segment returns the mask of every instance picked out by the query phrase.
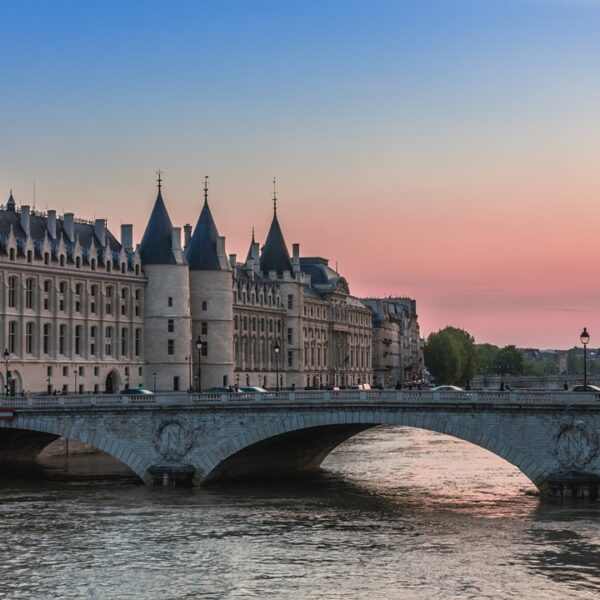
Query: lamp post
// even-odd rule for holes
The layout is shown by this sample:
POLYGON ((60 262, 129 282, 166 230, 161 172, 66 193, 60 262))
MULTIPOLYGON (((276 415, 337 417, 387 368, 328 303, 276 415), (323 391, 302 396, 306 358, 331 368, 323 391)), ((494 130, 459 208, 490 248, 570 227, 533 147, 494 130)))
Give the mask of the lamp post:
POLYGON ((188 391, 189 392, 191 393, 193 389, 192 386, 192 357, 193 356, 189 355, 185 357, 185 360, 188 361, 189 380, 188 391))
POLYGON ((52 390, 51 379, 49 375, 46 380, 47 382, 47 394, 50 395, 52 394, 52 390))
POLYGON ((279 380, 279 355, 281 348, 279 341, 277 340, 274 344, 273 349, 274 355, 275 353, 276 373, 276 389, 277 393, 280 389, 279 380))
POLYGON ((8 378, 8 365, 10 357, 10 353, 7 348, 6 348, 3 354, 3 356, 5 363, 5 395, 8 396, 10 395, 10 390, 8 378))
POLYGON ((585 326, 580 336, 580 340, 583 346, 584 350, 584 390, 587 390, 587 345, 590 340, 590 336, 588 332, 585 326))
POLYGON ((156 393, 156 372, 153 372, 153 392, 156 393))
POLYGON ((202 351, 204 343, 201 337, 199 335, 196 341, 196 348, 198 352, 198 390, 197 390, 200 394, 202 391, 201 368, 201 359, 202 351))

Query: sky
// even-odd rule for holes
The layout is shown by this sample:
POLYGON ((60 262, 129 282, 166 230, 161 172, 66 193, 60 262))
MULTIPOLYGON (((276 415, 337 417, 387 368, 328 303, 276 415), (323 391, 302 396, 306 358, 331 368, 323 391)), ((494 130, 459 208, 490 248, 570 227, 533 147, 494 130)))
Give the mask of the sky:
POLYGON ((600 3, 593 0, 353 0, 89 1, 0 1, 3 47, 0 57, 0 200, 12 189, 17 203, 33 204, 34 180, 36 208, 73 212, 84 218, 104 217, 117 235, 120 223, 132 223, 139 242, 156 196, 156 170, 163 170, 163 195, 174 225, 195 224, 201 207, 203 177, 210 176, 209 204, 228 251, 245 258, 253 227, 263 243, 272 217, 272 178, 277 177, 278 214, 288 245, 299 242, 303 256, 325 256, 347 278, 353 295, 405 295, 416 299, 423 335, 450 325, 466 329, 480 342, 546 348, 575 346, 584 325, 600 347, 600 283, 596 234, 600 217, 600 3))

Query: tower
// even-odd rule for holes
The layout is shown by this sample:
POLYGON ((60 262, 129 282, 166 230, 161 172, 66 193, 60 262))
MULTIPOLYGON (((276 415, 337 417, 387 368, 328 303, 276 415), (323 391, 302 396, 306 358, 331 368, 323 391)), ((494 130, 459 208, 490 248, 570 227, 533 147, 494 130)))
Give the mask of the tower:
POLYGON ((187 263, 181 247, 181 229, 172 225, 161 192, 161 178, 159 171, 158 184, 158 194, 139 249, 143 269, 148 281, 145 295, 144 314, 145 325, 144 342, 146 366, 145 379, 147 387, 159 391, 178 391, 187 389, 190 385, 191 361, 190 347, 191 341, 189 276, 187 263))
POLYGON ((194 372, 198 378, 197 388, 206 389, 217 386, 227 386, 232 384, 233 372, 233 310, 232 271, 225 250, 225 238, 219 235, 208 204, 208 180, 206 176, 204 187, 204 204, 192 236, 186 250, 186 256, 189 268, 190 307, 191 307, 194 372), (201 340, 201 351, 197 349, 198 340, 201 340))

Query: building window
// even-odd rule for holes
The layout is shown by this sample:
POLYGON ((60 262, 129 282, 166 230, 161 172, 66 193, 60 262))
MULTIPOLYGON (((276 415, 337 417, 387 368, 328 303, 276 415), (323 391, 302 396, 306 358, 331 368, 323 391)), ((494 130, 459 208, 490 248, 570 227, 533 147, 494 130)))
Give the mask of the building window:
POLYGON ((75 327, 75 354, 77 355, 81 355, 82 343, 82 326, 79 325, 75 327))
POLYGON ((173 307, 173 297, 169 296, 168 299, 168 307, 173 307))
POLYGON ((51 350, 51 325, 47 323, 43 325, 43 351, 45 354, 49 354, 51 350))
POLYGON ((287 303, 288 305, 288 309, 294 308, 293 307, 293 295, 289 294, 291 295, 288 295, 288 299, 287 303))
POLYGON ((44 263, 45 265, 49 265, 50 258, 50 254, 47 252, 45 253, 44 254, 44 263))
POLYGON ((67 328, 65 324, 61 324, 59 327, 59 353, 63 355, 67 354, 66 353, 66 335, 67 328))
POLYGON ((26 354, 33 354, 34 344, 34 323, 29 321, 26 325, 26 340, 25 338, 26 346, 26 354))
POLYGON ((78 372, 79 376, 84 376, 85 374, 85 370, 83 366, 81 366, 78 368, 78 372))
POLYGON ((12 261, 16 260, 15 259, 15 250, 14 248, 10 248, 9 253, 9 259, 12 261))
POLYGON ((8 306, 14 308, 17 304, 17 287, 18 283, 17 278, 18 277, 12 276, 8 278, 8 306))
POLYGON ((96 353, 97 335, 98 330, 96 326, 92 326, 90 330, 90 336, 91 340, 90 345, 90 353, 93 357, 96 353))
POLYGON ((202 356, 207 356, 208 354, 208 342, 206 341, 205 340, 202 346, 202 356))
POLYGON ((95 366, 97 367, 94 367, 94 376, 98 377, 99 375, 99 367, 95 366))
POLYGON ((35 280, 30 278, 26 280, 26 298, 25 296, 26 304, 26 308, 31 309, 34 307, 34 290, 35 280))
POLYGON ((292 328, 288 328, 287 331, 287 340, 288 344, 291 344, 292 342, 293 331, 292 328))
POLYGON ((96 259, 92 259, 90 264, 91 268, 91 270, 95 271, 96 269, 96 259))
POLYGON ((179 391, 180 389, 180 377, 178 376, 174 376, 173 381, 173 390, 175 391, 179 391))
POLYGON ((203 311, 207 310, 207 301, 203 301, 202 304, 202 309, 203 311))
POLYGON ((293 367, 293 351, 289 350, 287 354, 287 363, 288 367, 293 367))
POLYGON ((208 326, 207 322, 201 322, 201 335, 207 335, 208 333, 208 326))
POLYGON ((62 369, 62 375, 65 377, 69 376, 68 375, 68 368, 67 366, 63 366, 62 369))
POLYGON ((76 268, 80 268, 81 266, 81 259, 80 257, 76 257, 75 264, 76 268))
POLYGON ((174 353, 174 340, 172 339, 168 339, 167 342, 168 345, 167 348, 168 355, 173 355, 174 353))
POLYGON ((174 332, 174 319, 168 319, 168 332, 170 333, 174 332))
POLYGON ((121 331, 121 355, 126 356, 128 355, 128 329, 126 328, 122 328, 121 331))
POLYGON ((112 355, 112 327, 106 327, 105 332, 105 353, 108 357, 112 355))
POLYGON ((135 331, 135 354, 136 356, 140 356, 141 348, 141 330, 142 329, 138 328, 135 331))

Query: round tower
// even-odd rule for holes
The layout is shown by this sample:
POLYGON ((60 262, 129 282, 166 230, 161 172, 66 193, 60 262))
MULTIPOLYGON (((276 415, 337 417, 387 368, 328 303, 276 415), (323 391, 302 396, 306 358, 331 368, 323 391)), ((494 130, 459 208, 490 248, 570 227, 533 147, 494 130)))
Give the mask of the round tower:
POLYGON ((204 193, 204 204, 193 234, 186 249, 186 258, 189 265, 189 283, 192 336, 191 340, 194 369, 194 387, 198 390, 233 385, 233 309, 232 272, 225 249, 225 238, 219 235, 208 204, 208 193, 207 178, 205 178, 204 193))
POLYGON ((181 245, 181 229, 173 227, 161 194, 161 180, 159 174, 158 185, 158 195, 139 249, 144 273, 147 278, 144 302, 144 336, 143 345, 146 364, 144 376, 145 387, 157 392, 186 391, 194 384, 191 375, 191 361, 190 345, 191 341, 189 277, 189 271, 181 245))

